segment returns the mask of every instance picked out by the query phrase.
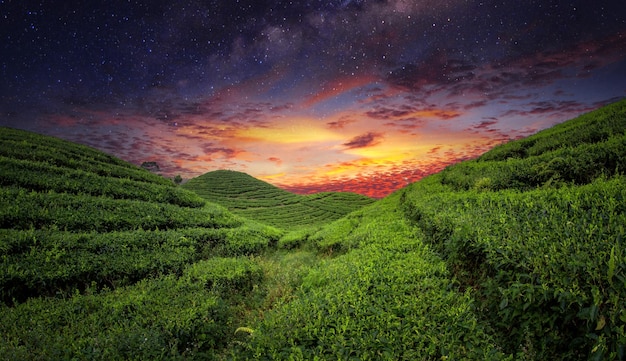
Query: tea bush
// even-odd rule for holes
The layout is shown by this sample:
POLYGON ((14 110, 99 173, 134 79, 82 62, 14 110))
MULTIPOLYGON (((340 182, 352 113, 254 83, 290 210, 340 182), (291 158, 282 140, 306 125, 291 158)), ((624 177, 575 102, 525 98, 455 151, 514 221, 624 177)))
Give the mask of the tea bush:
POLYGON ((169 185, 157 184, 134 180, 102 176, 79 169, 72 169, 54 166, 39 162, 12 159, 0 156, 0 186, 18 186, 32 191, 45 192, 50 190, 61 193, 81 194, 95 196, 104 196, 116 199, 127 199, 163 203, 168 203, 185 207, 201 207, 207 202, 194 193, 169 185))
POLYGON ((214 290, 225 293, 244 292, 250 291, 261 282, 263 275, 261 268, 256 263, 245 257, 233 258, 225 258, 218 257, 197 262, 189 266, 185 272, 185 276, 182 279, 186 282, 203 284, 208 290, 214 290))
MULTIPOLYGON (((265 314, 244 345, 232 355, 234 359, 274 359, 278 360, 333 359, 386 360, 409 359, 506 359, 473 312, 473 299, 469 293, 459 293, 450 279, 445 264, 421 242, 414 238, 411 230, 396 212, 368 207, 361 223, 355 223, 353 232, 364 237, 358 248, 349 246, 347 253, 322 262, 304 276, 299 291, 291 301, 265 314)), ((340 220, 329 226, 334 227, 346 224, 340 220)))
POLYGON ((105 232, 138 229, 171 229, 185 227, 236 227, 243 222, 220 206, 209 204, 201 208, 191 208, 175 206, 170 204, 69 194, 50 191, 41 193, 13 187, 7 187, 0 189, 0 221, 0 228, 25 229, 55 229, 71 231, 92 231, 105 232))
POLYGON ((70 170, 79 169, 90 173, 113 178, 129 179, 137 181, 173 186, 171 181, 158 175, 149 172, 120 159, 86 146, 52 137, 44 136, 22 130, 0 127, 0 155, 14 160, 25 160, 63 168, 70 170))
POLYGON ((417 225, 424 236, 441 254, 465 286, 475 290, 480 301, 479 310, 488 322, 504 336, 499 342, 507 349, 523 354, 532 348, 538 359, 579 359, 589 357, 621 358, 626 342, 624 327, 626 323, 626 280, 623 238, 626 219, 626 178, 618 177, 608 180, 600 179, 588 185, 520 192, 513 191, 481 193, 422 192, 417 186, 404 198, 406 215, 417 225))
POLYGON ((233 331, 228 326, 230 317, 227 306, 218 295, 208 290, 202 282, 194 282, 193 277, 185 276, 178 281, 174 275, 156 279, 146 279, 133 286, 90 294, 76 295, 68 299, 34 299, 10 309, 0 308, 0 334, 3 340, 0 346, 0 359, 50 360, 55 359, 123 360, 130 359, 170 360, 194 358, 215 359, 214 350, 225 346, 233 331))
POLYGON ((236 214, 283 229, 290 230, 320 226, 338 219, 349 213, 374 202, 374 200, 364 196, 351 193, 343 193, 327 192, 304 196, 291 193, 254 178, 244 173, 224 170, 220 170, 207 173, 199 177, 190 180, 181 187, 195 192, 207 200, 223 205, 236 214))

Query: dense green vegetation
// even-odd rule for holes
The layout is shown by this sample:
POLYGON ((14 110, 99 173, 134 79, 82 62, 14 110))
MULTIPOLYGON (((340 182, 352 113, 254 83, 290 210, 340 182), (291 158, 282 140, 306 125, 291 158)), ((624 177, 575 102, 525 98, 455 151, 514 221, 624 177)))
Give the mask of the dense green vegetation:
POLYGON ((309 228, 322 225, 342 217, 351 212, 375 201, 365 196, 352 193, 328 192, 303 196, 288 192, 240 172, 225 170, 218 170, 203 175, 190 180, 181 187, 193 191, 209 201, 223 205, 236 214, 284 229, 309 228))
POLYGON ((2 129, 15 154, 1 154, 0 252, 1 258, 0 359, 97 359, 450 360, 623 360, 626 346, 626 249, 624 243, 626 223, 626 101, 621 101, 523 139, 504 144, 476 159, 448 167, 377 202, 344 194, 323 194, 303 197, 286 194, 239 172, 215 171, 185 187, 196 190, 199 196, 140 169, 79 146, 23 132, 2 129), (32 177, 51 179, 24 179, 15 171, 20 161, 32 177), (125 181, 131 191, 107 190, 107 180, 119 186, 125 181), (103 186, 73 184, 73 178, 103 186), (295 213, 312 217, 305 220, 289 217, 295 213), (53 161, 45 161, 46 152, 56 153, 53 161), (312 208, 328 212, 316 218, 312 208), (21 145, 33 153, 18 152, 21 145))
POLYGON ((622 101, 525 139, 502 145, 476 160, 452 166, 306 236, 305 243, 326 257, 303 278, 302 284, 290 302, 273 309, 257 323, 247 343, 233 353, 234 358, 307 359, 463 359, 580 360, 623 359, 626 342, 626 253, 624 242, 626 219, 626 179, 621 171, 625 166, 626 101, 622 101))
POLYGON ((237 306, 246 302, 234 298, 238 293, 245 295, 261 282, 264 273, 252 257, 274 246, 284 232, 234 215, 221 206, 207 202, 196 194, 175 186, 173 182, 87 147, 14 129, 0 128, 0 317, 0 359, 136 359, 213 357, 233 339, 232 321, 238 313, 237 306))

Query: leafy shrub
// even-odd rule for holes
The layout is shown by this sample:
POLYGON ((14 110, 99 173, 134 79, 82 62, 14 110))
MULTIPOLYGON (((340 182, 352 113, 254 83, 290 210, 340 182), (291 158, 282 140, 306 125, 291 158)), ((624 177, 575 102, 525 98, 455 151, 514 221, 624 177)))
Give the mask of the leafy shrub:
POLYGON ((261 282, 263 276, 261 268, 254 262, 246 258, 241 257, 235 258, 225 258, 217 257, 206 260, 197 262, 188 267, 182 280, 189 283, 194 283, 198 282, 208 289, 227 293, 249 291, 256 285, 261 282))
POLYGON ((169 204, 79 195, 75 195, 50 191, 45 193, 32 192, 21 188, 0 188, 0 203, 5 204, 0 210, 0 228, 27 229, 58 229, 72 231, 94 231, 103 232, 139 229, 172 229, 184 227, 208 227, 213 228, 238 226, 243 222, 220 206, 214 205, 207 205, 202 208, 185 208, 169 204))
POLYGON ((225 243, 220 247, 216 249, 216 253, 227 256, 252 255, 261 253, 268 249, 268 247, 274 246, 282 234, 282 232, 272 227, 263 225, 250 223, 241 227, 229 229, 226 233, 225 243))
POLYGON ((72 169, 50 165, 46 163, 24 160, 12 159, 0 156, 0 185, 7 186, 17 186, 39 192, 54 191, 58 193, 85 194, 95 196, 104 196, 116 199, 126 199, 164 203, 168 203, 185 207, 201 207, 207 202, 194 193, 169 185, 156 184, 140 181, 103 176, 79 169, 72 169))
POLYGON ((535 359, 579 359, 589 357, 620 358, 626 343, 624 328, 626 305, 621 300, 626 299, 626 266, 623 249, 624 225, 626 221, 626 178, 618 177, 610 180, 600 179, 589 185, 536 190, 531 192, 461 193, 430 193, 426 196, 416 188, 404 197, 406 215, 415 222, 427 241, 440 252, 465 287, 474 289, 481 302, 477 307, 482 316, 503 336, 498 342, 508 350, 516 350, 519 356, 528 357, 531 349, 535 359))
MULTIPOLYGON (((468 358, 473 359, 504 359, 506 355, 501 354, 473 313, 472 299, 470 293, 458 293, 450 280, 444 263, 418 239, 399 213, 387 208, 398 200, 391 198, 378 202, 373 206, 365 208, 352 218, 352 223, 338 221, 328 226, 336 230, 341 229, 348 234, 343 245, 337 240, 346 253, 322 262, 304 274, 298 291, 291 296, 288 303, 280 303, 270 312, 265 313, 246 342, 233 352, 233 359, 350 359, 371 360, 468 358)), ((316 237, 330 236, 330 232, 318 233, 316 237)))
POLYGON ((336 220, 347 214, 375 201, 365 196, 349 193, 326 192, 313 195, 303 196, 291 193, 254 178, 247 174, 239 172, 223 170, 218 170, 203 175, 190 180, 181 187, 194 191, 208 201, 223 205, 236 214, 282 229, 293 230, 304 227, 316 227, 336 220))
POLYGON ((371 243, 320 264, 303 278, 300 291, 292 301, 266 314, 244 347, 233 355, 235 359, 263 358, 268 359, 349 359, 372 360, 471 358, 469 359, 503 359, 504 355, 499 352, 473 314, 471 295, 454 292, 444 264, 418 241, 414 240, 412 245, 405 243, 408 230, 401 221, 387 218, 369 228, 371 243))
POLYGON ((16 129, 0 127, 0 156, 17 160, 22 160, 36 162, 57 167, 61 167, 67 170, 73 170, 77 169, 98 175, 107 177, 133 180, 137 181, 164 185, 172 187, 171 181, 141 169, 134 165, 90 147, 52 137, 16 129))
POLYGON ((3 341, 0 345, 0 358, 40 360, 61 359, 118 360, 125 359, 184 359, 196 357, 212 359, 215 348, 223 347, 230 333, 227 327, 227 310, 221 300, 213 295, 200 284, 182 283, 171 276, 159 279, 142 281, 134 286, 113 291, 75 296, 69 299, 33 299, 10 310, 0 308, 0 331, 3 341))
POLYGON ((278 240, 277 247, 283 249, 294 249, 302 246, 307 243, 312 234, 316 232, 319 229, 316 227, 307 227, 294 230, 287 232, 278 240))

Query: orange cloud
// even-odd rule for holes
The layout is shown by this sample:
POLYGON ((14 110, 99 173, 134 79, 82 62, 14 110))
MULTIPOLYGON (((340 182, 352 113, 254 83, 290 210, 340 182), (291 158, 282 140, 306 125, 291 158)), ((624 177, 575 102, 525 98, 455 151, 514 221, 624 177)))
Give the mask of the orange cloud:
POLYGON ((241 141, 256 142, 287 144, 315 143, 322 143, 332 141, 336 141, 342 139, 341 135, 334 132, 318 122, 304 118, 290 120, 278 122, 264 127, 252 127, 237 131, 236 138, 241 141))
POLYGON ((281 165, 282 164, 282 160, 280 158, 276 157, 269 157, 268 159, 269 161, 277 164, 277 165, 281 165))

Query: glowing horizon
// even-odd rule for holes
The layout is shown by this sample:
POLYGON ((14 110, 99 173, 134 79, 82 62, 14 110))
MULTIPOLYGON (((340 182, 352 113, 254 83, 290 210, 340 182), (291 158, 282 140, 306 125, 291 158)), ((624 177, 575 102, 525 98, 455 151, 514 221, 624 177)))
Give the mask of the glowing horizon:
POLYGON ((0 124, 55 136, 91 146, 138 165, 146 161, 157 161, 164 176, 189 179, 217 169, 234 169, 294 192, 350 191, 378 198, 458 161, 473 158, 500 143, 528 135, 626 96, 626 23, 615 14, 623 14, 620 3, 604 8, 602 24, 595 17, 593 4, 549 8, 560 17, 548 16, 544 9, 511 1, 500 7, 488 2, 387 0, 370 1, 303 3, 268 2, 245 8, 233 2, 217 8, 198 3, 185 10, 170 8, 167 2, 154 1, 149 8, 130 3, 103 12, 109 15, 91 18, 89 8, 69 14, 53 7, 31 9, 25 4, 8 4, 4 33, 6 58, 1 59, 5 82, 0 85, 0 124), (478 15, 499 20, 480 23, 478 15), (565 20, 573 16, 580 20, 574 26, 565 20))

